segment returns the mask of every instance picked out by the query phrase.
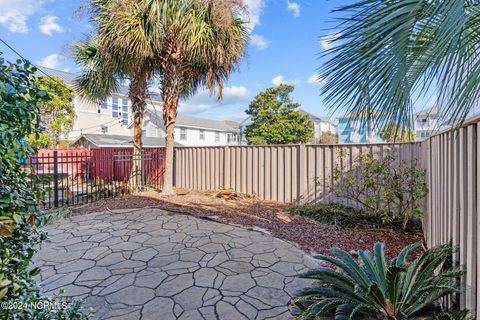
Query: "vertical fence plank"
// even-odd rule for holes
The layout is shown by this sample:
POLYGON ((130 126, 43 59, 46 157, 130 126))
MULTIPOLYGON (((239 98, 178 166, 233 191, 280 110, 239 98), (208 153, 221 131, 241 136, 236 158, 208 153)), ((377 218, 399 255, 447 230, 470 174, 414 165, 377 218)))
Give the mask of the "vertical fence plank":
POLYGON ((466 264, 467 271, 466 278, 466 306, 474 315, 476 311, 476 270, 477 254, 476 250, 477 240, 477 213, 476 202, 477 198, 476 185, 476 170, 475 166, 477 162, 476 157, 476 146, 475 142, 476 134, 475 126, 471 125, 467 127, 467 251, 466 255, 467 259, 466 264))

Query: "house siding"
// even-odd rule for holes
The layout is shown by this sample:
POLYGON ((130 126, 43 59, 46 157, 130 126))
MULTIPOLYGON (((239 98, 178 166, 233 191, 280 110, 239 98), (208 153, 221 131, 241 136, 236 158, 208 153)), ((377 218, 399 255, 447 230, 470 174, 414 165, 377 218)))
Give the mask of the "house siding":
POLYGON ((339 137, 339 143, 366 143, 383 142, 379 135, 381 134, 379 129, 371 125, 372 129, 368 130, 368 124, 366 119, 362 118, 358 119, 345 118, 339 117, 338 122, 337 129, 339 137))

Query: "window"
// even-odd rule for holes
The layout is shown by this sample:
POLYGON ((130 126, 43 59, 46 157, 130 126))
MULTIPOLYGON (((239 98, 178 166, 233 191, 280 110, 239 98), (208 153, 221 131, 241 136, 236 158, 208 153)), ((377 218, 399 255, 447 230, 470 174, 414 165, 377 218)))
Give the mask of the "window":
POLYGON ((180 140, 187 140, 187 135, 186 128, 180 128, 180 140))
POLYGON ((429 132, 421 132, 420 135, 421 138, 428 138, 429 136, 429 132))
POLYGON ((201 139, 199 140, 205 140, 205 131, 204 130, 200 130, 199 132, 200 134, 199 138, 201 139))
POLYGON ((122 112, 122 124, 124 125, 128 125, 128 113, 124 112, 122 112))
POLYGON ((108 107, 107 100, 105 99, 100 102, 101 109, 108 109, 108 107))
POLYGON ((215 132, 215 142, 220 142, 220 133, 219 132, 215 132))
POLYGON ((231 143, 233 139, 231 138, 233 138, 231 133, 227 133, 227 143, 231 143))
POLYGON ((118 102, 118 97, 112 97, 112 117, 114 118, 118 118, 119 116, 119 114, 118 109, 119 111, 118 102))
POLYGON ((124 125, 128 125, 128 99, 124 98, 122 100, 122 124, 124 125))
POLYGON ((108 126, 104 125, 101 125, 101 132, 104 134, 108 133, 108 126))

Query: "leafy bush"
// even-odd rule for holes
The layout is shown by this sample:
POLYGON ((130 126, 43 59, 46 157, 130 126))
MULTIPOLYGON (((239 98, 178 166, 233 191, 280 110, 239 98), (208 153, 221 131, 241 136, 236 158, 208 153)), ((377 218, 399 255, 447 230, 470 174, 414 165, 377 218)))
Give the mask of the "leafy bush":
POLYGON ((294 307, 292 312, 301 320, 316 319, 439 319, 460 318, 465 315, 465 311, 455 313, 442 313, 440 306, 435 302, 443 297, 460 292, 458 278, 464 274, 462 268, 446 266, 452 256, 452 247, 448 245, 441 246, 427 250, 412 261, 407 260, 409 255, 419 244, 408 245, 394 259, 387 261, 384 244, 378 243, 373 248, 374 254, 367 250, 358 252, 359 259, 355 259, 351 254, 339 249, 333 249, 332 253, 337 257, 323 256, 316 257, 320 260, 335 266, 336 270, 326 267, 318 268, 300 275, 301 278, 314 280, 316 284, 300 291, 293 302, 294 307))
POLYGON ((379 217, 385 222, 401 221, 403 229, 406 229, 408 223, 413 217, 422 215, 421 202, 429 190, 425 181, 425 171, 416 168, 416 161, 409 161, 405 160, 397 162, 396 152, 391 152, 382 159, 376 159, 370 154, 360 155, 351 170, 344 172, 337 166, 334 171, 334 181, 331 187, 333 194, 337 197, 352 200, 361 204, 365 210, 379 217))
POLYGON ((4 60, 0 55, 0 213, 0 301, 2 305, 0 312, 0 319, 81 319, 86 317, 80 312, 80 303, 73 301, 58 301, 42 296, 34 277, 40 273, 39 269, 30 267, 30 262, 35 252, 35 246, 46 238, 46 234, 36 229, 42 223, 37 217, 38 208, 37 203, 38 199, 42 197, 42 192, 39 188, 39 181, 30 171, 27 166, 27 161, 34 151, 25 141, 25 137, 37 133, 40 122, 38 106, 49 99, 48 95, 36 87, 34 76, 35 68, 28 64, 18 61, 14 64, 5 64, 4 60), (58 308, 48 308, 42 307, 56 302, 58 308))
MULTIPOLYGON (((355 210, 355 209, 338 204, 314 204, 298 205, 292 206, 286 209, 288 213, 305 217, 310 218, 320 223, 346 228, 370 228, 374 229, 381 228, 388 228, 396 230, 402 227, 402 222, 398 221, 391 221, 387 222, 380 217, 367 211, 355 210)), ((408 223, 408 230, 416 232, 421 230, 421 221, 413 220, 408 223)))

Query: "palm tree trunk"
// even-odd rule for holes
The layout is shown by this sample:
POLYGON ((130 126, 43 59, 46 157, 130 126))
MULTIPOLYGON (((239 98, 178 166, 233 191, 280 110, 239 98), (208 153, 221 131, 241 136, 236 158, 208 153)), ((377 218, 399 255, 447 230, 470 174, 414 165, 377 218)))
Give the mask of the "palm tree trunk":
POLYGON ((142 70, 135 75, 131 81, 129 91, 129 97, 132 103, 132 111, 134 118, 134 126, 133 143, 134 141, 132 164, 132 173, 130 179, 130 183, 133 191, 137 191, 141 189, 142 185, 141 176, 142 178, 142 160, 141 162, 142 142, 143 114, 146 106, 147 84, 147 78, 146 73, 142 70))
POLYGON ((176 110, 178 102, 176 103, 174 98, 172 99, 164 99, 164 111, 165 124, 166 128, 165 145, 166 149, 165 154, 165 161, 164 184, 162 190, 162 195, 170 195, 174 194, 173 187, 174 146, 174 132, 176 116, 176 110), (169 110, 166 113, 165 110, 169 110), (167 113, 169 114, 165 115, 167 113))
POLYGON ((163 114, 164 122, 166 130, 165 143, 166 150, 165 155, 165 161, 164 184, 162 190, 162 195, 170 195, 174 194, 173 188, 174 154, 174 131, 178 105, 180 94, 180 74, 178 70, 178 67, 174 61, 169 60, 165 61, 163 70, 167 70, 162 75, 163 114))

